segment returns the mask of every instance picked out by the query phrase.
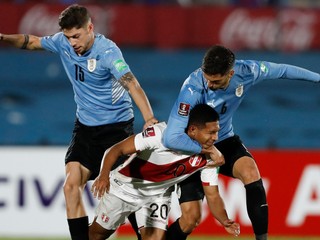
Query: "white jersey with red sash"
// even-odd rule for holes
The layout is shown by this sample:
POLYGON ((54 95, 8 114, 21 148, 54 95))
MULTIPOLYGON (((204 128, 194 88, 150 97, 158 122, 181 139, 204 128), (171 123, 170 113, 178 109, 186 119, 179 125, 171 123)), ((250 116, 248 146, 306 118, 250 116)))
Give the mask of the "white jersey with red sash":
POLYGON ((217 168, 204 168, 209 160, 203 155, 199 154, 190 155, 186 153, 181 153, 170 150, 163 146, 161 141, 163 132, 167 125, 163 122, 148 128, 143 132, 136 135, 134 140, 137 153, 133 155, 123 164, 111 172, 110 176, 112 181, 114 182, 122 188, 122 190, 133 196, 153 196, 161 194, 165 192, 171 187, 185 179, 197 171, 201 169, 201 181, 207 185, 218 185, 218 172, 217 168))

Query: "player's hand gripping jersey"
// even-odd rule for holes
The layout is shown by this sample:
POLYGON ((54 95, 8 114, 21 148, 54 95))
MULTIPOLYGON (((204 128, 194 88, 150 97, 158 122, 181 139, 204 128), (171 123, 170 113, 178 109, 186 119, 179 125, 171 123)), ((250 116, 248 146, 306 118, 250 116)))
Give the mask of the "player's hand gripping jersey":
POLYGON ((284 64, 277 64, 269 62, 265 62, 250 60, 236 60, 233 68, 235 72, 233 77, 231 78, 229 86, 225 89, 220 89, 213 91, 208 88, 207 82, 203 75, 201 68, 191 73, 184 83, 177 99, 171 111, 167 127, 164 133, 164 137, 163 141, 165 146, 173 149, 193 152, 196 153, 201 153, 201 146, 190 138, 184 132, 187 125, 189 112, 196 104, 205 103, 213 107, 219 113, 220 119, 220 128, 218 142, 234 135, 232 123, 232 117, 249 90, 252 86, 262 81, 276 79, 303 80, 314 82, 320 82, 320 75, 305 69, 290 65, 284 64))
MULTIPOLYGON (((122 165, 121 165, 110 173, 110 183, 112 184, 116 183, 126 192, 138 196, 152 196, 165 193, 171 186, 185 179, 192 174, 201 169, 201 181, 207 185, 218 185, 218 177, 217 168, 204 168, 210 160, 207 160, 204 155, 191 155, 174 152, 164 147, 161 142, 163 131, 167 125, 163 122, 147 128, 144 132, 137 134, 134 141, 136 149, 138 153, 133 155, 122 165)), ((171 193, 172 189, 169 190, 171 193)))

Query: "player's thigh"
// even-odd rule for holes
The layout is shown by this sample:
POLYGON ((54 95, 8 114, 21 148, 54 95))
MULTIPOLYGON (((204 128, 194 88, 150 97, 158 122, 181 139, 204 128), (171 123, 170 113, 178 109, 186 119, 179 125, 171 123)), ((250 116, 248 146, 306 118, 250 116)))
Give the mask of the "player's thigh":
POLYGON ((89 239, 92 240, 104 240, 110 236, 116 231, 114 230, 109 230, 104 228, 99 224, 96 222, 96 218, 94 218, 93 222, 90 224, 89 229, 89 239))
POLYGON ((190 176, 186 179, 178 184, 178 188, 177 192, 179 203, 181 204, 185 202, 203 200, 204 196, 204 194, 201 180, 200 175, 200 171, 198 171, 190 176))
POLYGON ((240 176, 235 176, 233 173, 235 163, 241 159, 243 157, 249 157, 253 159, 252 155, 250 153, 241 140, 239 136, 235 135, 235 136, 230 137, 219 142, 214 145, 218 148, 218 149, 224 156, 225 160, 225 164, 220 167, 219 172, 221 174, 231 177, 238 177, 240 176))
POLYGON ((248 184, 256 181, 260 179, 261 178, 258 167, 254 159, 250 157, 246 156, 243 156, 236 161, 233 168, 233 176, 241 180, 244 184, 248 184))
POLYGON ((143 240, 165 240, 165 235, 166 231, 165 230, 153 227, 146 227, 141 229, 140 228, 140 233, 143 240))
POLYGON ((140 209, 135 213, 136 215, 137 224, 139 229, 146 228, 156 228, 164 230, 167 230, 169 211, 170 213, 171 198, 171 194, 168 196, 160 196, 156 198, 150 198, 150 200, 143 205, 141 209, 140 209))

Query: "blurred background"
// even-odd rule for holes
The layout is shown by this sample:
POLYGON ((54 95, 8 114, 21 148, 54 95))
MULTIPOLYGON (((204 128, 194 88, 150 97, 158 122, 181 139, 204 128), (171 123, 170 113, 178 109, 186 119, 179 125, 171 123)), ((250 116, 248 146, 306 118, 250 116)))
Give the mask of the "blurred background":
MULTIPOLYGON (((199 67, 206 49, 214 44, 221 44, 233 49, 238 59, 251 59, 292 64, 320 73, 320 0, 118 0, 63 0, 45 0, 41 1, 19 0, 0 0, 0 33, 25 33, 40 36, 51 35, 59 30, 57 21, 60 12, 69 4, 78 3, 87 6, 92 14, 95 30, 116 42, 120 47, 127 62, 148 96, 157 118, 166 121, 183 82, 193 70, 199 67)), ((47 52, 32 52, 14 49, 0 42, 0 235, 66 235, 62 193, 55 190, 61 187, 63 179, 63 162, 65 150, 70 140, 75 114, 72 88, 57 55, 47 52), (46 219, 49 210, 53 226, 58 221, 63 222, 49 232, 36 229, 28 225, 20 232, 10 227, 7 217, 20 214, 28 218, 39 208, 37 219, 46 219)), ((234 118, 234 128, 246 145, 255 155, 268 190, 268 202, 272 204, 270 215, 270 233, 276 235, 310 235, 320 236, 318 225, 320 218, 320 85, 315 83, 282 79, 266 81, 255 86, 243 102, 234 118)), ((250 223, 246 215, 244 194, 234 187, 242 188, 237 181, 222 179, 222 193, 233 217, 242 223, 244 234, 251 234, 250 223)), ((205 216, 203 222, 195 234, 224 234, 217 224, 210 216, 205 216)), ((135 132, 141 131, 143 124, 140 114, 135 107, 135 132)), ((88 205, 93 209, 95 204, 88 195, 88 205)), ((131 231, 124 226, 124 233, 131 231)))

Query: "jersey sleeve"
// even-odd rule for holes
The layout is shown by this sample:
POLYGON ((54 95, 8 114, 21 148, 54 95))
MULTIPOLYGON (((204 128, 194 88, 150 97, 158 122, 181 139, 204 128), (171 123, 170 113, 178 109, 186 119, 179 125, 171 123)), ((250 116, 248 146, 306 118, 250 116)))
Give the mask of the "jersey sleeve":
POLYGON ((141 151, 149 149, 156 149, 160 147, 161 145, 162 131, 160 127, 158 127, 162 125, 165 123, 160 123, 148 127, 142 132, 136 135, 134 141, 135 147, 137 151, 141 151))
POLYGON ((118 81, 122 76, 130 71, 129 65, 126 62, 120 50, 117 46, 115 46, 105 52, 104 57, 105 66, 118 81))
POLYGON ((201 170, 201 180, 203 185, 206 186, 213 186, 218 185, 218 168, 205 168, 201 170))
POLYGON ((55 34, 50 36, 46 36, 41 38, 41 47, 48 51, 55 53, 56 53, 60 50, 58 48, 59 44, 56 44, 62 41, 61 40, 61 33, 57 33, 55 34))
POLYGON ((259 82, 265 79, 281 79, 298 80, 302 80, 314 82, 320 82, 320 76, 319 74, 303 68, 287 64, 279 64, 270 62, 260 61, 252 61, 252 68, 255 76, 256 82, 259 82))
POLYGON ((185 83, 182 87, 178 97, 172 109, 168 120, 167 127, 164 132, 163 141, 164 146, 170 149, 187 152, 194 153, 200 153, 202 149, 201 145, 197 142, 191 139, 185 132, 188 122, 189 115, 190 111, 196 104, 203 103, 203 97, 202 90, 195 86, 187 83, 185 83))

